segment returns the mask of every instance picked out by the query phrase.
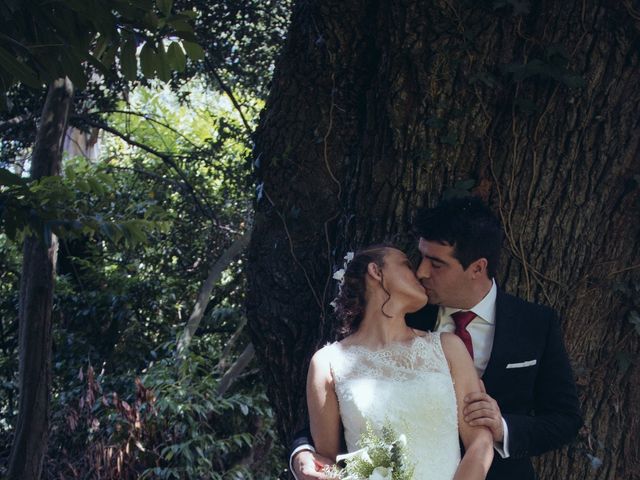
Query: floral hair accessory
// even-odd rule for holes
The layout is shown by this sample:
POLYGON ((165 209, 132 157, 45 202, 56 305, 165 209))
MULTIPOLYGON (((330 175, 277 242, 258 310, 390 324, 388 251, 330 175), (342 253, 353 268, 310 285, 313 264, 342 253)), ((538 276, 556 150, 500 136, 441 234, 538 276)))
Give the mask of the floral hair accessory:
POLYGON ((333 279, 337 280, 340 282, 340 286, 343 284, 344 278, 345 273, 349 263, 354 257, 354 252, 347 252, 347 253, 344 257, 345 262, 343 264, 343 268, 340 269, 336 271, 333 275, 333 279))
MULTIPOLYGON (((347 252, 344 258, 343 268, 340 269, 335 272, 334 273, 332 278, 339 282, 339 293, 341 289, 344 282, 344 276, 349 263, 354 257, 355 253, 351 251, 347 252)), ((336 307, 336 298, 329 304, 335 309, 336 307)))

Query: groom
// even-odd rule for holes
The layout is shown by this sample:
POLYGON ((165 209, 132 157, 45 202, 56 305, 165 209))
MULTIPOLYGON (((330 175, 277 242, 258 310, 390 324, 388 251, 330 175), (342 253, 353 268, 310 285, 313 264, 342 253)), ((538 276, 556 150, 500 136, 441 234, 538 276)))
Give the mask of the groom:
MULTIPOLYGON (((465 420, 472 425, 480 425, 491 429, 497 454, 487 476, 487 480, 534 480, 535 476, 529 457, 557 448, 573 439, 582 423, 572 372, 562 339, 558 317, 551 309, 519 299, 500 290, 494 281, 502 240, 502 230, 496 217, 478 198, 466 197, 442 202, 438 207, 419 212, 416 228, 420 238, 418 246, 422 259, 416 273, 427 292, 430 303, 422 310, 407 317, 407 323, 415 329, 455 332, 462 339, 473 359, 486 391, 471 394, 465 400, 465 420)), ((290 464, 298 480, 326 478, 315 466, 329 461, 314 454, 308 430, 294 440, 290 464)))

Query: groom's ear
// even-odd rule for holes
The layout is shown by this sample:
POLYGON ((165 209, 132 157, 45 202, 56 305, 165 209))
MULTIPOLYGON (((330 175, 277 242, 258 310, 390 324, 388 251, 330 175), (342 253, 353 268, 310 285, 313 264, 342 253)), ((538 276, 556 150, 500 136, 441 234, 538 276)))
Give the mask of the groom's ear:
POLYGON ((483 276, 487 275, 487 271, 488 263, 487 259, 483 257, 473 262, 470 266, 472 275, 474 279, 483 276))

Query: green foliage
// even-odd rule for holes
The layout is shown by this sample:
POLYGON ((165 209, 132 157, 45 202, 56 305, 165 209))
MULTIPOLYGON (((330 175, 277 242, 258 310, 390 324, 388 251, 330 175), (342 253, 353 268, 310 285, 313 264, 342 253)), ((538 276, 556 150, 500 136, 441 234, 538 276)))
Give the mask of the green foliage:
MULTIPOLYGON (((215 69, 225 83, 237 91, 251 92, 253 96, 264 99, 268 93, 268 80, 273 70, 273 62, 285 37, 293 2, 289 0, 226 0, 218 3, 206 0, 175 0, 175 9, 180 10, 192 9, 198 13, 194 21, 195 36, 205 52, 208 63, 190 63, 184 73, 192 75, 196 72, 211 73, 211 68, 215 69)), ((211 77, 212 85, 218 88, 217 80, 211 77)))
POLYGON ((17 381, 16 374, 18 367, 17 347, 18 337, 17 319, 21 253, 15 244, 7 239, 6 235, 0 234, 0 383, 0 446, 4 444, 13 417, 13 413, 17 407, 17 381))
MULTIPOLYGON (((257 369, 252 365, 222 398, 214 394, 221 377, 249 339, 235 335, 243 323, 244 257, 230 264, 214 290, 186 362, 176 365, 173 340, 180 336, 210 264, 225 250, 249 221, 253 187, 248 160, 251 144, 249 133, 260 111, 275 53, 284 36, 290 2, 117 1, 107 19, 104 2, 74 2, 12 2, 17 23, 4 31, 0 46, 17 59, 9 68, 29 67, 36 74, 38 85, 66 71, 77 81, 70 126, 98 136, 100 146, 98 159, 64 158, 64 175, 35 182, 25 177, 45 90, 33 90, 19 75, 0 73, 19 82, 5 88, 8 110, 0 113, 0 323, 0 477, 8 454, 17 405, 18 298, 22 240, 26 234, 58 233, 60 240, 53 318, 53 367, 51 440, 45 468, 50 478, 138 478, 144 471, 147 477, 216 478, 214 472, 229 478, 268 478, 278 476, 283 453, 274 438, 272 413, 257 369), (26 32, 24 19, 35 9, 46 14, 26 32), (61 44, 42 47, 33 35, 45 32, 61 44), (65 31, 50 29, 51 22, 66 23, 77 22, 65 31), (243 120, 226 92, 231 92, 243 113, 243 120), (60 59, 65 49, 73 53, 64 63, 60 59), (50 19, 53 11, 62 12, 60 19, 50 19), (230 338, 237 338, 238 347, 228 345, 230 338), (17 55, 18 43, 29 47, 17 55), (86 364, 97 366, 90 375, 86 364), (81 74, 88 78, 82 89, 81 74)), ((0 20, 4 27, 10 21, 3 11, 0 20)))
MULTIPOLYGON (((60 230, 59 269, 54 302, 54 427, 47 470, 70 476, 64 465, 71 464, 78 472, 90 472, 97 467, 90 459, 101 458, 104 465, 120 455, 122 465, 139 473, 146 470, 148 478, 184 476, 189 472, 226 472, 225 478, 244 477, 268 478, 275 475, 282 457, 273 438, 271 411, 255 369, 234 385, 229 397, 217 398, 213 394, 218 381, 237 352, 232 348, 227 361, 214 371, 227 341, 241 323, 244 284, 242 258, 231 265, 214 291, 191 352, 196 356, 176 368, 172 340, 179 336, 210 264, 227 247, 248 217, 252 188, 249 176, 247 133, 232 106, 194 81, 182 104, 168 87, 151 89, 139 88, 123 106, 109 116, 109 123, 140 143, 166 154, 183 174, 160 158, 130 145, 120 137, 103 138, 101 162, 93 163, 79 157, 66 159, 63 177, 38 183, 5 173, 2 194, 11 191, 22 207, 56 223, 52 227, 60 230), (122 393, 117 403, 110 394, 83 413, 78 399, 88 394, 78 384, 77 371, 87 361, 103 369, 95 399, 112 390, 122 393), (161 416, 144 416, 150 405, 128 393, 135 377, 144 374, 143 386, 153 390, 161 416), (109 230, 137 221, 154 222, 160 227, 146 230, 146 242, 127 241, 126 233, 109 230), (157 433, 170 429, 159 420, 166 417, 181 428, 168 438, 157 433), (248 474, 236 460, 251 461, 248 451, 254 452, 256 464, 248 474), (135 411, 150 428, 144 435, 136 428, 135 411), (198 193, 207 215, 197 208, 189 188, 198 193), (69 431, 69 417, 82 426, 69 431), (100 229, 86 220, 103 222, 100 229), (216 454, 218 465, 209 466, 216 454)), ((14 377, 17 337, 11 336, 2 370, 3 400, 16 397, 14 377)), ((17 328, 16 317, 7 315, 17 302, 17 273, 4 293, 3 329, 17 328)), ((17 403, 13 400, 7 403, 6 422, 0 430, 0 458, 9 448, 7 440, 17 403)), ((12 250, 18 273, 20 232, 11 238, 2 237, 12 250)), ((25 229, 36 229, 27 222, 25 229)))
MULTIPOLYGON (((131 247, 146 242, 148 234, 155 229, 161 230, 167 226, 162 210, 150 207, 145 208, 142 218, 133 218, 127 215, 106 215, 95 208, 100 204, 113 197, 115 184, 112 177, 99 169, 89 169, 87 164, 81 157, 74 162, 68 161, 65 177, 56 176, 44 177, 35 181, 28 181, 19 177, 4 169, 0 169, 0 225, 11 240, 17 240, 20 235, 36 235, 45 241, 49 241, 51 232, 64 238, 87 235, 91 237, 99 235, 116 243, 124 242, 131 247)), ((131 212, 140 210, 138 205, 133 205, 126 208, 131 212)))
POLYGON ((390 472, 392 480, 412 480, 415 466, 408 461, 406 444, 407 438, 398 432, 386 421, 378 433, 369 420, 367 422, 365 428, 357 443, 361 449, 346 455, 344 460, 346 464, 345 468, 335 473, 337 478, 356 480, 365 480, 370 478, 375 470, 382 468, 385 473, 380 475, 386 477, 390 472))
MULTIPOLYGON (((274 473, 274 453, 254 465, 252 455, 255 451, 270 449, 275 435, 273 413, 264 394, 256 390, 251 381, 244 381, 238 389, 223 398, 215 392, 223 372, 213 366, 220 362, 217 344, 207 337, 197 340, 185 359, 179 364, 168 358, 150 364, 143 377, 135 379, 135 392, 123 395, 107 391, 101 386, 106 379, 104 375, 96 375, 92 367, 81 369, 72 396, 65 397, 63 402, 56 404, 53 429, 55 455, 48 466, 51 474, 66 475, 75 470, 90 472, 94 478, 194 478, 211 479, 234 478, 267 478, 274 473), (90 446, 80 458, 72 453, 87 442, 90 446)), ((166 344, 162 349, 174 351, 175 344, 166 344)), ((120 386, 125 391, 132 390, 130 384, 120 386)))
POLYGON ((142 45, 141 60, 143 74, 149 78, 156 76, 164 81, 168 81, 171 70, 183 65, 183 58, 177 59, 175 48, 182 49, 182 40, 193 42, 192 11, 173 13, 171 0, 158 0, 155 5, 149 0, 103 2, 98 0, 68 0, 64 2, 33 1, 9 2, 0 15, 0 30, 4 33, 0 39, 0 100, 5 100, 9 87, 18 81, 36 89, 56 78, 68 76, 77 88, 84 89, 89 77, 86 65, 90 65, 104 75, 111 75, 114 66, 129 80, 136 80, 137 73, 136 49, 142 45), (170 59, 165 54, 165 43, 169 37, 173 38, 170 45, 176 45, 170 59))
MULTIPOLYGON (((210 348, 199 353, 193 353, 199 350, 198 345, 192 345, 188 358, 180 364, 181 372, 170 362, 155 365, 149 369, 144 382, 158 393, 157 410, 167 433, 157 447, 158 457, 154 463, 162 465, 145 471, 142 478, 231 478, 244 472, 242 466, 251 467, 244 477, 265 478, 269 473, 269 466, 252 465, 250 457, 252 449, 263 449, 274 440, 274 416, 264 394, 249 390, 245 393, 237 392, 225 398, 220 397, 215 393, 222 373, 211 366, 220 360, 214 357, 219 353, 210 348)), ((203 340, 199 339, 198 344, 202 346, 203 340)))

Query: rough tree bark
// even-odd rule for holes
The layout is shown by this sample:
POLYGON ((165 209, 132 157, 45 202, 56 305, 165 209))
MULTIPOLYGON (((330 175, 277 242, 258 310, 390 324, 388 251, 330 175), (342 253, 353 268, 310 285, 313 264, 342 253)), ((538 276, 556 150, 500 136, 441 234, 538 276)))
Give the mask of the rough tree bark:
POLYGON ((461 181, 473 179, 473 193, 484 197, 502 218, 507 236, 498 281, 507 291, 553 307, 561 313, 567 346, 574 365, 586 423, 578 439, 567 448, 541 457, 536 464, 541 479, 640 479, 639 425, 640 365, 626 361, 639 357, 639 336, 627 320, 629 311, 640 307, 637 298, 620 292, 640 290, 640 114, 640 12, 628 1, 467 2, 460 0, 330 1, 299 1, 295 8, 287 42, 276 69, 271 92, 256 135, 255 153, 259 184, 254 232, 249 250, 248 318, 257 356, 263 368, 285 443, 306 418, 304 390, 308 361, 315 349, 332 337, 335 326, 328 304, 335 291, 330 278, 346 250, 393 236, 400 246, 416 251, 410 225, 419 206, 435 204, 443 193, 466 188, 461 181))
MULTIPOLYGON (((7 478, 13 480, 35 480, 40 479, 44 456, 46 452, 49 422, 49 401, 51 384, 52 312, 55 269, 58 245, 57 238, 49 232, 44 239, 31 235, 24 240, 20 295, 19 318, 19 409, 10 458, 7 478)), ((62 147, 74 88, 68 79, 57 79, 50 87, 43 110, 31 161, 31 179, 37 179, 60 174, 62 147)))

